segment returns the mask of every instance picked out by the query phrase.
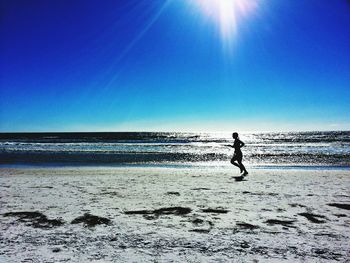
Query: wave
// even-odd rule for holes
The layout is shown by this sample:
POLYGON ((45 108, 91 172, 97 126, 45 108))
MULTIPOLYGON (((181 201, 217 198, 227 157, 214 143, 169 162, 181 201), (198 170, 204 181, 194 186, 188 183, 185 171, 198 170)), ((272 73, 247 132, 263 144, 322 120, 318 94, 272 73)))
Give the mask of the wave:
MULTIPOLYGON (((234 151, 225 145, 232 144, 231 134, 193 133, 154 133, 150 132, 144 133, 125 133, 0 133, 0 164, 35 163, 91 164, 109 164, 150 163, 154 164, 163 163, 172 163, 176 164, 187 163, 228 163, 234 151)), ((252 164, 280 164, 341 165, 350 165, 350 131, 342 132, 318 132, 296 133, 274 133, 242 134, 241 138, 246 144, 243 150, 245 163, 252 164)))
MULTIPOLYGON (((165 153, 143 152, 121 152, 105 153, 97 152, 93 153, 77 152, 0 152, 0 164, 11 164, 24 163, 33 164, 38 163, 61 164, 138 164, 151 163, 155 164, 166 163, 178 164, 185 163, 208 163, 216 162, 229 163, 231 156, 230 154, 214 153, 197 154, 191 153, 165 153)), ((350 166, 350 155, 346 154, 329 155, 311 154, 291 154, 282 153, 278 154, 252 154, 244 159, 246 163, 251 164, 300 164, 311 164, 337 166, 350 166)))

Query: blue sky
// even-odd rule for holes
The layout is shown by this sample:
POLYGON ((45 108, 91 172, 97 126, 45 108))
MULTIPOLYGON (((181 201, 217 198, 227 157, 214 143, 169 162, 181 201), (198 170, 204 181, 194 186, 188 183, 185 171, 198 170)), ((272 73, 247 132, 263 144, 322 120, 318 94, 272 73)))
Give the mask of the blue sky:
MULTIPOLYGON (((350 130, 350 3, 345 0, 326 1, 312 0, 303 1, 287 0, 235 0, 239 2, 250 1, 256 4, 253 11, 235 16, 236 28, 229 41, 225 41, 220 33, 220 23, 200 9, 201 0, 139 0, 119 1, 65 0, 57 1, 35 0, 2 0, 0 27, 0 131, 161 131, 231 131, 350 130)), ((213 0, 217 2, 228 0, 213 0)))

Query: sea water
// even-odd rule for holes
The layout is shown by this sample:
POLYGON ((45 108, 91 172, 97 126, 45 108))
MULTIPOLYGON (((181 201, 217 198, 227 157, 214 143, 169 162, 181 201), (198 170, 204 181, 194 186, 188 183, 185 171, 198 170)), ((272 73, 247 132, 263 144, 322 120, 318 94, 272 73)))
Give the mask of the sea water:
MULTIPOLYGON (((104 165, 110 166, 133 165, 171 166, 229 166, 234 150, 228 146, 234 144, 230 133, 208 133, 122 132, 94 133, 0 133, 0 162, 1 166, 16 165, 104 165)), ((240 139, 246 144, 242 149, 244 157, 243 162, 249 167, 323 167, 350 168, 350 131, 333 131, 329 132, 294 132, 272 133, 248 133, 240 134, 240 139)))

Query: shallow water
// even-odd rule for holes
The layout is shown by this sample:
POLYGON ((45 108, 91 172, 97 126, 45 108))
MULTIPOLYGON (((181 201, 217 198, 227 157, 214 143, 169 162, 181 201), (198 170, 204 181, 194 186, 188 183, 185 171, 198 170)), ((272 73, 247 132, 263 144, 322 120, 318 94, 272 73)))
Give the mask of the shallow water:
MULTIPOLYGON (((77 165, 148 165, 161 166, 165 165, 214 166, 223 166, 230 165, 229 161, 233 153, 233 149, 224 145, 233 143, 230 133, 168 133, 146 132, 144 133, 30 133, 0 134, 0 164, 4 165, 15 164, 33 164, 48 165, 52 164, 77 165)), ((336 132, 272 133, 251 133, 241 134, 240 138, 247 144, 243 149, 245 163, 251 166, 294 166, 350 167, 350 131, 336 132)))

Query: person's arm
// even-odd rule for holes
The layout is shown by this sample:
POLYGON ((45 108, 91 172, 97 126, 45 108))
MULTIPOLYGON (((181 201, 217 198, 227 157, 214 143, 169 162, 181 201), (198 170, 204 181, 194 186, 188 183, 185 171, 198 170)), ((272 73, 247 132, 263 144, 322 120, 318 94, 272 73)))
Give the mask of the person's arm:
POLYGON ((245 143, 241 141, 240 142, 240 148, 246 145, 245 144, 245 143))

